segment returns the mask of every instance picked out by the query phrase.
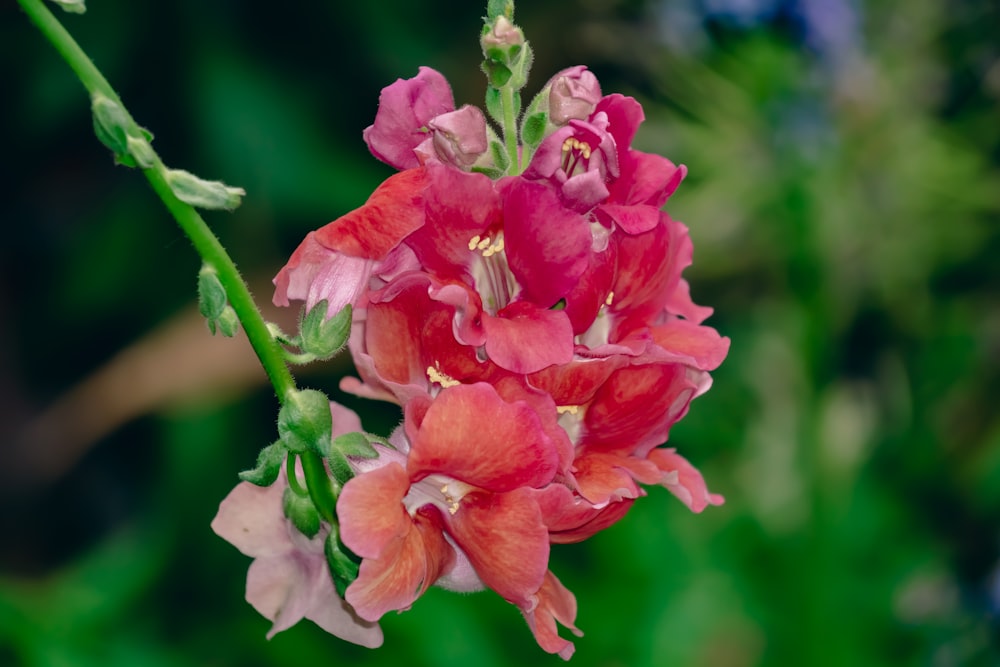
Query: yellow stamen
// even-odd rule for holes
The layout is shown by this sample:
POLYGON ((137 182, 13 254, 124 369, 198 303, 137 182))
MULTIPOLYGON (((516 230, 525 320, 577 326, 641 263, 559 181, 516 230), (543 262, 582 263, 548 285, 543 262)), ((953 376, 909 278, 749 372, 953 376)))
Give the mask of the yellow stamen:
POLYGON ((470 240, 468 244, 468 249, 471 251, 475 250, 481 238, 479 235, 474 235, 470 240))
POLYGON ((567 414, 576 415, 580 407, 576 405, 568 405, 566 406, 557 406, 557 413, 561 415, 562 414, 567 414))
POLYGON ((611 291, 608 295, 605 302, 605 305, 609 307, 612 305, 614 297, 615 296, 613 291, 611 291))
POLYGON ((428 379, 433 383, 437 383, 443 388, 447 388, 459 385, 461 383, 447 375, 442 373, 436 368, 432 366, 428 366, 426 372, 428 379))

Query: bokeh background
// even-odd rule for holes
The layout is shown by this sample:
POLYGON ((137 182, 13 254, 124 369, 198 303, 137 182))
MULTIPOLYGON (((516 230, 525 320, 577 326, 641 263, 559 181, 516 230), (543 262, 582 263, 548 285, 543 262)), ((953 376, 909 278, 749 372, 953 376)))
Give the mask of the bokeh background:
MULTIPOLYGON (((521 3, 516 16, 538 53, 530 93, 565 65, 588 63, 607 91, 635 95, 648 114, 635 146, 689 165, 690 174, 667 208, 692 229, 696 263, 686 272, 696 301, 716 307, 710 323, 732 339, 731 355, 671 438, 727 503, 694 516, 663 489, 654 488, 621 523, 581 545, 554 548, 551 566, 579 600, 577 667, 931 666, 1000 665, 1000 6, 989 0, 539 0, 521 3)), ((139 174, 118 166, 92 136, 87 97, 69 70, 12 2, 0 9, 2 239, 0 247, 0 660, 3 667, 357 665, 361 666, 554 665, 561 661, 538 650, 518 612, 491 593, 464 596, 433 590, 406 613, 385 618, 386 646, 374 652, 348 645, 306 622, 265 642, 268 623, 242 600, 247 559, 208 529, 219 502, 275 434, 276 403, 244 340, 212 339, 194 311, 197 257, 139 174)), ((480 103, 484 88, 476 42, 483 6, 455 1, 312 2, 91 0, 87 15, 61 17, 119 91, 168 164, 247 188, 248 196, 236 213, 206 216, 246 274, 262 304, 270 300, 269 281, 306 232, 359 205, 390 169, 368 156, 360 132, 372 120, 380 87, 430 64, 451 79, 458 103, 480 103)), ((399 417, 392 407, 343 397, 335 388, 350 366, 342 360, 304 370, 301 383, 326 390, 362 413, 367 429, 387 434, 399 417)))

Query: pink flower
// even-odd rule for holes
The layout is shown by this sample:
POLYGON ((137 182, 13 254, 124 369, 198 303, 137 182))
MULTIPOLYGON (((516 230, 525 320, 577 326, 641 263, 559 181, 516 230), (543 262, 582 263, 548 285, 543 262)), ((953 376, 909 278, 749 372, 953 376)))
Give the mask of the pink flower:
POLYGON ((311 540, 298 532, 283 514, 283 495, 288 485, 283 473, 281 477, 269 487, 260 487, 242 481, 223 501, 211 526, 214 532, 254 559, 247 573, 246 600, 262 615, 274 622, 267 637, 287 629, 303 618, 309 619, 328 632, 347 641, 371 648, 379 647, 384 639, 378 624, 360 618, 335 590, 324 552, 324 543, 329 533, 329 526, 324 526, 311 540))
POLYGON ((415 398, 406 405, 405 435, 410 447, 403 460, 389 460, 380 468, 359 474, 345 485, 337 507, 344 543, 363 559, 358 579, 348 588, 346 598, 363 618, 374 621, 390 609, 406 609, 427 587, 442 580, 447 587, 469 590, 479 581, 515 604, 527 604, 543 583, 549 554, 548 535, 534 491, 551 483, 559 464, 559 454, 530 405, 523 401, 507 402, 489 385, 480 383, 446 388, 435 398, 415 398), (467 571, 455 566, 467 562, 475 578, 467 571))
POLYGON ((438 116, 455 110, 454 99, 449 84, 439 72, 427 67, 420 67, 416 77, 409 79, 400 79, 382 90, 374 123, 364 130, 363 136, 372 154, 380 160, 400 170, 410 169, 419 166, 420 162, 413 150, 425 140, 429 122, 438 116))

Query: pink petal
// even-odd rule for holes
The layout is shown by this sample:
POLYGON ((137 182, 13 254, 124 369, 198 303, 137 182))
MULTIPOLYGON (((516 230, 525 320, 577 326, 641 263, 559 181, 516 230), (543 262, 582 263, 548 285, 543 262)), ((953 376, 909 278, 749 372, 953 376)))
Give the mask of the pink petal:
POLYGON ((426 139, 426 126, 435 116, 455 110, 454 101, 450 87, 445 78, 438 72, 428 67, 420 67, 416 77, 409 79, 400 79, 381 91, 378 110, 373 125, 364 130, 363 137, 373 155, 377 158, 398 169, 408 169, 419 166, 419 162, 412 150, 426 139))
POLYGON ((651 451, 648 457, 664 474, 657 482, 669 490, 694 512, 699 513, 709 505, 720 505, 724 503, 724 497, 718 494, 710 493, 700 472, 683 457, 677 454, 675 449, 669 448, 658 448, 651 451))
POLYGON ((442 390, 421 415, 416 413, 416 405, 407 404, 406 423, 419 423, 419 429, 414 435, 407 468, 412 479, 418 480, 432 474, 439 473, 478 487, 495 491, 507 491, 522 486, 540 487, 551 480, 557 468, 559 457, 551 440, 542 429, 538 417, 527 403, 520 401, 509 403, 501 399, 490 385, 479 383, 470 385, 460 385, 442 390))
POLYGON ((384 466, 356 476, 344 485, 337 503, 337 513, 340 523, 341 537, 347 547, 356 554, 364 558, 378 558, 398 540, 405 537, 411 526, 410 518, 401 502, 410 487, 409 477, 399 463, 390 463, 384 466))
POLYGON ((486 335, 485 347, 488 357, 500 367, 518 374, 534 373, 554 364, 564 364, 572 360, 574 347, 572 326, 565 312, 541 308, 531 303, 522 301, 513 303, 497 313, 495 317, 483 314, 482 325, 486 335))
POLYGON ((424 204, 423 195, 428 177, 425 168, 415 168, 392 175, 375 190, 364 205, 346 214, 316 231, 316 240, 323 246, 353 257, 381 260, 409 234, 424 224, 424 204))
POLYGON ((368 285, 373 263, 368 259, 348 256, 332 250, 318 242, 316 232, 310 232, 274 279, 275 291, 273 302, 280 306, 288 306, 290 300, 305 300, 307 310, 311 310, 320 300, 327 299, 327 316, 332 317, 349 303, 356 307, 362 303, 364 292, 368 285))
POLYGON ((541 587, 530 599, 527 604, 521 606, 521 610, 540 647, 549 653, 558 654, 563 660, 569 660, 573 655, 575 648, 572 642, 558 636, 557 622, 565 627, 578 637, 584 635, 574 624, 577 612, 577 604, 574 596, 551 572, 547 571, 541 587))
POLYGON ((510 268, 523 290, 524 298, 546 308, 552 306, 572 289, 587 266, 592 237, 588 223, 581 215, 563 206, 557 194, 545 184, 516 178, 507 189, 504 204, 504 239, 510 268))
POLYGON ((374 621, 390 610, 406 610, 413 604, 453 561, 454 555, 441 530, 441 522, 435 509, 429 513, 417 514, 404 536, 395 540, 379 558, 365 558, 361 564, 358 578, 348 587, 345 597, 361 618, 374 621))
POLYGON ((511 492, 498 494, 474 492, 464 496, 457 512, 449 523, 451 535, 463 550, 484 583, 507 600, 516 604, 524 604, 541 586, 547 568, 549 552, 548 532, 541 518, 541 512, 529 489, 520 488, 511 492))
POLYGON ((730 345, 730 339, 719 335, 715 329, 674 317, 661 325, 651 329, 656 344, 698 369, 710 371, 718 367, 727 355, 730 345))
POLYGON ((276 483, 264 488, 247 482, 240 482, 221 503, 217 514, 211 524, 212 530, 247 556, 258 558, 267 558, 289 552, 295 548, 289 536, 287 522, 282 512, 282 500, 285 484, 276 483))

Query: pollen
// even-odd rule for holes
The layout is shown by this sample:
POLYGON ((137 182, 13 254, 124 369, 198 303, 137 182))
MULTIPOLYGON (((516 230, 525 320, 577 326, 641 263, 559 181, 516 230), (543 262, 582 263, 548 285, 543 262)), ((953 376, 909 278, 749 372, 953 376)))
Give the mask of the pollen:
POLYGON ((469 250, 472 251, 476 249, 481 239, 480 235, 475 235, 469 240, 468 247, 469 250))
POLYGON ((614 298, 615 295, 613 291, 610 291, 605 301, 605 304, 608 308, 612 305, 614 298))
POLYGON ((445 501, 448 505, 448 511, 450 515, 456 514, 459 508, 459 503, 450 493, 449 484, 443 484, 440 489, 445 501))
POLYGON ((591 148, 588 142, 581 141, 573 137, 569 137, 563 142, 562 150, 565 154, 571 151, 578 151, 585 160, 590 158, 591 154, 591 148))
POLYGON ((576 415, 578 413, 579 407, 578 405, 567 405, 565 406, 557 406, 557 413, 561 415, 566 414, 576 415))
POLYGON ((459 385, 460 382, 441 372, 433 366, 428 366, 426 370, 426 374, 428 378, 432 383, 436 383, 443 388, 447 388, 459 385))

